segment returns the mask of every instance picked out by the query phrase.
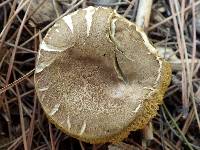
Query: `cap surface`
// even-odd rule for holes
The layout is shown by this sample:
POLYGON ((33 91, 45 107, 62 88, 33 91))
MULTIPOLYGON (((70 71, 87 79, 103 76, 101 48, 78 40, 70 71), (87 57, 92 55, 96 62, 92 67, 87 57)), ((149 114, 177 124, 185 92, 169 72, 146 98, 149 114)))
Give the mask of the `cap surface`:
POLYGON ((91 6, 85 9, 81 9, 59 20, 47 33, 40 46, 39 52, 36 65, 35 78, 35 85, 37 94, 40 102, 49 120, 66 133, 85 142, 95 143, 116 142, 126 137, 130 131, 142 128, 155 114, 162 100, 165 91, 170 81, 171 72, 170 65, 158 56, 156 50, 149 42, 145 34, 141 29, 118 14, 112 9, 101 7, 96 8, 91 6))

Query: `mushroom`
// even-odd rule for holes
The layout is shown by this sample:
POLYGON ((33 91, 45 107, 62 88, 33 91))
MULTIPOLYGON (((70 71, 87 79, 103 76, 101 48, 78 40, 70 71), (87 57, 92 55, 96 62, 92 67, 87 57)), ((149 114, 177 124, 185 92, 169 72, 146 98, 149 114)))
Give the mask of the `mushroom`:
POLYGON ((102 7, 93 7, 91 6, 84 9, 80 9, 64 17, 54 24, 54 25, 47 33, 40 45, 36 64, 35 77, 35 85, 37 94, 44 111, 51 122, 57 127, 69 135, 85 142, 94 143, 117 142, 127 137, 130 131, 132 131, 143 128, 148 122, 152 118, 156 115, 159 106, 162 102, 163 96, 171 79, 171 68, 168 62, 159 57, 156 50, 150 43, 145 33, 137 26, 120 15, 113 9, 102 7))

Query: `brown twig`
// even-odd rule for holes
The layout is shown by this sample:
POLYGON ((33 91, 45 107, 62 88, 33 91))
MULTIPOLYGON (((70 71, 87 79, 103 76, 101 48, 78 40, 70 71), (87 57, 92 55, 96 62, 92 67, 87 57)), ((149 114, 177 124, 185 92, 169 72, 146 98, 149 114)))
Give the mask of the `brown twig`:
POLYGON ((55 150, 55 146, 54 137, 53 135, 51 123, 49 121, 48 125, 49 123, 49 131, 50 135, 51 149, 54 150, 55 150))
MULTIPOLYGON (((19 109, 20 119, 20 121, 22 133, 23 142, 24 150, 28 150, 28 148, 26 136, 25 127, 24 122, 24 118, 22 106, 22 100, 21 99, 19 90, 18 85, 15 86, 17 95, 19 109)), ((13 74, 15 80, 16 76, 13 72, 13 74)))
MULTIPOLYGON (((174 13, 172 16, 168 17, 164 20, 163 21, 153 25, 146 30, 149 31, 150 31, 165 23, 168 22, 174 18, 172 17, 175 17, 179 14, 181 14, 181 12, 177 12, 179 13, 174 13)), ((191 8, 192 10, 192 5, 187 6, 184 10, 184 12, 189 11, 191 8)), ((196 1, 198 2, 195 2, 194 6, 195 4, 195 8, 196 7, 200 5, 200 1, 196 1)))
POLYGON ((184 52, 182 51, 184 47, 183 47, 181 39, 181 35, 179 30, 177 20, 176 21, 174 6, 173 7, 174 2, 171 0, 169 0, 173 18, 174 26, 176 32, 178 45, 178 49, 180 54, 182 66, 182 99, 184 112, 184 116, 187 116, 188 109, 188 105, 189 101, 187 94, 187 83, 186 68, 184 61, 184 52))

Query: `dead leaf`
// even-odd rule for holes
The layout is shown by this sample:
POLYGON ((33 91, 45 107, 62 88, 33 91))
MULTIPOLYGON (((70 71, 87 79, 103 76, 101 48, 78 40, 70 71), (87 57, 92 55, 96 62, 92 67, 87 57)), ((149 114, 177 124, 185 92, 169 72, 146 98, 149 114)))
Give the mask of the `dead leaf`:
MULTIPOLYGON (((61 14, 62 10, 61 12, 61 6, 59 6, 56 0, 55 1, 55 5, 54 5, 52 0, 45 0, 45 3, 44 0, 33 0, 31 4, 30 9, 28 15, 31 15, 31 19, 35 22, 33 23, 39 24, 49 21, 51 21, 57 18, 57 16, 61 14)), ((26 11, 28 6, 29 5, 26 5, 23 10, 26 11)), ((18 0, 18 4, 20 1, 21 0, 18 0)))

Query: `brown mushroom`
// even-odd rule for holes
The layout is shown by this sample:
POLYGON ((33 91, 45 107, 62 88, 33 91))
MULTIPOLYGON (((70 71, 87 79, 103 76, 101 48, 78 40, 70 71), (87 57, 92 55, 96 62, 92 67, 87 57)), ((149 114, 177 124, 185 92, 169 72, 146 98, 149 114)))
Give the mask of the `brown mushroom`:
POLYGON ((170 82, 171 74, 171 69, 169 63, 159 57, 156 50, 149 42, 145 33, 133 23, 118 14, 112 9, 101 7, 96 8, 91 6, 87 8, 78 10, 64 17, 56 23, 47 33, 40 46, 36 65, 35 78, 35 85, 37 94, 40 102, 49 120, 64 132, 76 138, 86 142, 94 143, 117 142, 128 136, 129 132, 142 128, 147 124, 150 119, 155 116, 160 104, 162 103, 163 96, 170 82))

